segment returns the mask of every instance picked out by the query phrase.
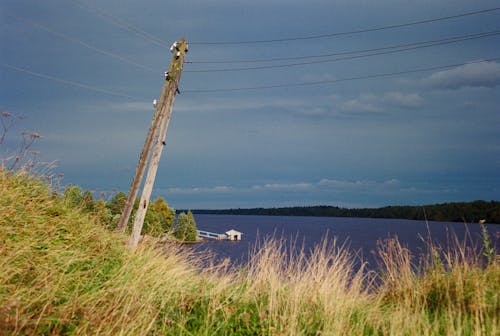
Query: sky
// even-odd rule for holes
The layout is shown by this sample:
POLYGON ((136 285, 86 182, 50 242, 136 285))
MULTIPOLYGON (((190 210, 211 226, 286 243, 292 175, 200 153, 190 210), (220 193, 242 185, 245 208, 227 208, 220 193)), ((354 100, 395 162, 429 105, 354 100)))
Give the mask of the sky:
POLYGON ((152 100, 160 95, 171 56, 168 47, 182 36, 190 43, 184 70, 152 196, 163 196, 174 209, 210 209, 323 205, 347 207, 376 207, 390 205, 418 205, 447 202, 500 199, 500 7, 500 1, 444 0, 440 1, 366 0, 252 0, 171 1, 163 0, 0 0, 0 111, 17 116, 0 147, 0 154, 5 158, 17 151, 22 141, 21 132, 35 132, 43 136, 32 145, 39 163, 53 163, 49 169, 39 168, 45 175, 62 176, 61 185, 78 185, 102 195, 128 190, 154 111, 152 100))

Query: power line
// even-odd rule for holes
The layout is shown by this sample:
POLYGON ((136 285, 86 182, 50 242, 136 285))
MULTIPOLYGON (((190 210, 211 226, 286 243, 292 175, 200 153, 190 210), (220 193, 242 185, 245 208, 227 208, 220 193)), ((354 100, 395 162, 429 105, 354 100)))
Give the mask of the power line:
POLYGON ((500 60, 500 57, 483 60, 437 66, 424 68, 406 70, 402 71, 394 72, 381 73, 369 75, 350 77, 343 78, 332 80, 328 80, 287 84, 281 84, 257 86, 250 87, 230 88, 203 89, 197 90, 183 90, 183 93, 209 93, 220 92, 243 91, 266 89, 282 88, 289 87, 296 87, 311 86, 329 84, 333 84, 343 82, 361 80, 396 76, 401 75, 447 69, 471 64, 489 62, 500 60))
POLYGON ((46 26, 26 18, 22 18, 18 16, 11 13, 6 13, 6 15, 11 17, 19 21, 23 21, 35 27, 43 30, 51 34, 59 37, 66 40, 80 45, 84 47, 97 52, 114 58, 126 63, 148 71, 154 73, 159 72, 152 68, 136 62, 115 53, 96 47, 85 42, 79 39, 69 36, 68 35, 54 30, 46 26))
MULTIPOLYGON (((358 55, 348 56, 330 59, 313 61, 302 62, 272 65, 266 65, 249 67, 214 69, 198 70, 187 70, 184 72, 197 73, 226 72, 243 71, 273 69, 284 68, 316 64, 329 63, 348 60, 377 56, 397 53, 407 51, 454 43, 480 38, 485 37, 498 35, 500 34, 500 30, 495 31, 471 35, 460 38, 445 39, 434 42, 430 42, 426 44, 421 44, 410 47, 396 49, 362 54, 358 55)), ((379 50, 386 49, 388 48, 382 48, 379 50)))
POLYGON ((122 93, 114 91, 103 89, 98 88, 79 82, 69 80, 49 75, 31 71, 24 68, 22 68, 5 63, 0 63, 0 66, 21 72, 37 77, 50 80, 64 84, 66 84, 85 89, 113 96, 121 97, 134 100, 139 100, 143 101, 146 99, 136 97, 122 93))
POLYGON ((145 39, 154 44, 161 47, 169 47, 170 45, 166 42, 159 38, 145 31, 130 24, 125 22, 124 20, 112 15, 97 7, 89 5, 81 1, 77 0, 71 0, 79 6, 93 12, 109 23, 133 33, 140 37, 145 39))
POLYGON ((459 18, 469 16, 492 12, 500 10, 500 7, 495 7, 481 10, 462 13, 454 15, 446 16, 435 18, 409 22, 408 23, 396 24, 378 27, 367 28, 356 30, 323 34, 304 36, 284 38, 261 40, 231 41, 200 41, 190 42, 190 44, 207 45, 234 45, 249 44, 270 43, 294 41, 317 39, 328 38, 340 36, 371 32, 394 29, 412 26, 459 18))
MULTIPOLYGON (((234 41, 196 42, 190 42, 190 44, 207 45, 219 45, 223 44, 227 45, 234 44, 248 44, 267 43, 293 41, 299 40, 316 39, 339 36, 346 35, 350 35, 369 32, 393 29, 417 25, 453 19, 492 12, 500 10, 500 7, 495 7, 476 11, 465 12, 459 14, 404 23, 378 27, 367 28, 356 30, 341 32, 336 32, 327 34, 323 34, 276 39, 262 40, 234 41)), ((79 0, 71 0, 76 4, 99 15, 104 20, 112 24, 135 34, 146 39, 154 44, 164 47, 169 47, 169 43, 139 28, 132 25, 117 17, 106 12, 100 8, 93 6, 91 6, 79 0)))
POLYGON ((233 60, 229 59, 225 60, 201 61, 188 61, 185 63, 194 64, 226 64, 249 63, 265 63, 283 61, 299 60, 303 59, 318 58, 322 58, 334 56, 357 54, 386 50, 423 45, 448 42, 452 43, 495 35, 500 34, 500 30, 493 31, 483 32, 451 37, 440 39, 416 42, 373 48, 339 52, 323 54, 310 55, 291 57, 268 58, 262 59, 247 59, 233 60))
MULTIPOLYGON (((186 70, 185 72, 197 73, 210 72, 219 72, 240 71, 290 67, 313 64, 333 62, 374 56, 394 53, 446 44, 454 43, 491 36, 498 35, 500 31, 493 31, 467 35, 458 36, 444 39, 402 44, 384 47, 360 50, 319 55, 314 55, 297 57, 279 58, 264 60, 226 61, 200 62, 186 62, 189 63, 227 63, 258 62, 315 58, 319 58, 336 55, 345 55, 362 53, 373 51, 391 50, 389 51, 332 59, 288 64, 237 68, 198 70, 186 70), (407 46, 408 48, 400 49, 407 46)), ((133 61, 120 55, 91 45, 83 41, 54 30, 46 26, 28 19, 17 16, 11 13, 6 14, 17 20, 26 22, 35 27, 46 31, 59 37, 105 55, 113 57, 121 61, 146 70, 153 73, 158 72, 152 68, 133 61)))

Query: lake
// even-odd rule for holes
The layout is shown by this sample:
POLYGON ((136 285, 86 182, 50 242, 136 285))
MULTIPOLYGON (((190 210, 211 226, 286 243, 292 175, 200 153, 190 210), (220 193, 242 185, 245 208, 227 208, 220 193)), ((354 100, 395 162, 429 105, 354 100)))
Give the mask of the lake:
MULTIPOLYGON (((210 251, 218 261, 229 257, 233 264, 245 263, 248 259, 249 251, 253 250, 257 242, 272 236, 284 239, 289 243, 295 241, 298 249, 303 246, 306 253, 327 236, 331 241, 335 236, 338 243, 348 242, 351 251, 357 251, 362 258, 369 263, 368 267, 373 269, 376 265, 373 254, 377 247, 377 241, 397 236, 403 246, 407 247, 416 255, 426 251, 429 234, 433 241, 445 247, 455 234, 461 241, 466 240, 469 245, 482 246, 481 235, 481 226, 477 224, 472 224, 441 222, 430 222, 394 219, 318 217, 272 216, 218 215, 198 214, 195 218, 199 230, 204 230, 219 233, 234 229, 243 233, 242 241, 218 241, 212 240, 190 246, 198 252, 210 251)), ((500 225, 490 223, 487 227, 491 240, 498 250, 500 246, 500 225)))

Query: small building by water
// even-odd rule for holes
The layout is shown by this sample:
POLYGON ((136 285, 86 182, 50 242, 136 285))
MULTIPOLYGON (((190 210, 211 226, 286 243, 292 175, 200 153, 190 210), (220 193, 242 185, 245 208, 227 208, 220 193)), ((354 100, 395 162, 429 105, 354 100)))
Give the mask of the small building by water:
POLYGON ((201 230, 197 230, 198 238, 201 239, 208 239, 223 240, 227 240, 240 241, 241 239, 242 233, 238 231, 232 229, 224 233, 217 233, 201 230))
POLYGON ((233 229, 230 230, 224 233, 227 235, 228 239, 229 240, 233 240, 237 241, 241 240, 242 233, 233 229))

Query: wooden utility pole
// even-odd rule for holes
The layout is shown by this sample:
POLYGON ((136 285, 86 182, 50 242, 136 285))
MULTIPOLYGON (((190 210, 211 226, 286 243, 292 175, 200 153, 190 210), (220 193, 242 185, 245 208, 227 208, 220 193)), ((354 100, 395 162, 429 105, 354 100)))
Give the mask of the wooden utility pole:
POLYGON ((117 228, 118 232, 125 232, 144 174, 156 138, 156 145, 160 139, 163 146, 166 133, 166 129, 162 133, 162 125, 168 125, 165 120, 169 120, 176 92, 178 92, 178 86, 183 66, 185 55, 187 51, 187 44, 184 38, 182 38, 174 44, 171 50, 174 54, 166 77, 161 96, 157 104, 155 113, 144 144, 134 176, 131 184, 126 203, 117 228))
POLYGON ((126 229, 131 213, 133 209, 135 200, 137 196, 144 174, 151 151, 152 150, 153 140, 162 118, 161 111, 164 104, 167 88, 169 83, 165 82, 160 100, 158 104, 143 147, 139 160, 128 194, 127 199, 118 224, 117 229, 118 232, 124 233, 126 229))
POLYGON ((166 83, 167 89, 160 99, 161 106, 159 128, 156 133, 156 138, 150 163, 139 205, 135 218, 131 236, 129 242, 129 247, 134 248, 137 246, 147 210, 161 156, 162 150, 165 145, 166 137, 171 116, 176 93, 179 92, 178 87, 179 82, 183 67, 185 55, 187 51, 187 44, 184 38, 182 38, 174 44, 172 51, 174 55, 168 72, 166 76, 166 83))

